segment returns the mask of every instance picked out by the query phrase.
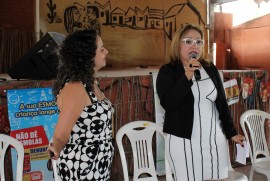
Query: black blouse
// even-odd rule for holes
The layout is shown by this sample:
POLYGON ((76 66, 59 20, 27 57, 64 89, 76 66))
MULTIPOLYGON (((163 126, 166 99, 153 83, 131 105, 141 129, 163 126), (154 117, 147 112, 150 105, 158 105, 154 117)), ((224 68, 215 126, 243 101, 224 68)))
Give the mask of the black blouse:
MULTIPOLYGON (((170 134, 180 137, 184 138, 191 139, 192 129, 193 125, 194 111, 194 99, 193 94, 191 88, 193 84, 192 80, 188 80, 185 74, 185 70, 183 66, 179 63, 173 64, 169 63, 162 66, 159 71, 157 78, 156 86, 161 105, 165 111, 165 118, 163 128, 163 132, 170 134)), ((235 130, 233 121, 227 102, 221 78, 217 69, 212 63, 208 64, 201 64, 210 77, 214 84, 217 90, 218 94, 215 104, 219 113, 219 118, 221 121, 221 125, 222 129, 225 134, 227 139, 229 139, 237 134, 236 130, 235 130)))

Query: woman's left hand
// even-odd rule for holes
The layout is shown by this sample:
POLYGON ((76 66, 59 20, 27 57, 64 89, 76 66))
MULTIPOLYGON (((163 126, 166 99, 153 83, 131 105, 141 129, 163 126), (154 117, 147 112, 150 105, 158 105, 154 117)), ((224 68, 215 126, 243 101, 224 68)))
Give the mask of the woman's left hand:
POLYGON ((245 137, 241 135, 237 134, 239 135, 236 135, 231 138, 232 140, 233 141, 239 144, 243 147, 244 145, 243 141, 245 140, 245 137))

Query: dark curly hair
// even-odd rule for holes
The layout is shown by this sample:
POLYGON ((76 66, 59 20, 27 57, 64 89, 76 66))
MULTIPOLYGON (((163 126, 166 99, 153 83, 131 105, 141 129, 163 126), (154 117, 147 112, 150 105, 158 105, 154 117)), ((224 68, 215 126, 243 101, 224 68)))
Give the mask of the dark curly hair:
POLYGON ((53 86, 53 93, 56 97, 67 81, 68 82, 81 81, 85 86, 87 91, 93 90, 93 86, 95 78, 94 75, 94 58, 96 54, 97 45, 96 42, 97 34, 95 30, 78 30, 73 33, 69 34, 65 39, 60 47, 59 54, 59 63, 57 75, 55 82, 53 86))

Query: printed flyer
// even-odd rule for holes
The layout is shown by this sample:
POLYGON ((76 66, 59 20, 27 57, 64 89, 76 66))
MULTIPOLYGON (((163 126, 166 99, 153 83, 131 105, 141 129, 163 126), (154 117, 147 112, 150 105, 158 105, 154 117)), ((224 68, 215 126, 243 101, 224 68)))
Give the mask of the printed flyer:
POLYGON ((228 105, 232 105, 233 104, 238 103, 239 99, 240 92, 239 89, 237 82, 237 80, 236 79, 232 79, 230 80, 223 83, 223 84, 225 91, 226 96, 228 104, 228 105))
MULTIPOLYGON (((10 124, 11 133, 10 135, 20 141, 23 145, 25 150, 24 161, 24 181, 38 181, 47 180, 45 181, 53 180, 53 174, 50 161, 46 151, 50 140, 52 138, 54 130, 58 117, 59 110, 58 109, 51 88, 36 88, 32 89, 7 90, 8 108, 8 113, 10 124)), ((13 177, 14 178, 16 174, 16 157, 17 155, 15 150, 12 150, 12 158, 14 174, 13 177)))

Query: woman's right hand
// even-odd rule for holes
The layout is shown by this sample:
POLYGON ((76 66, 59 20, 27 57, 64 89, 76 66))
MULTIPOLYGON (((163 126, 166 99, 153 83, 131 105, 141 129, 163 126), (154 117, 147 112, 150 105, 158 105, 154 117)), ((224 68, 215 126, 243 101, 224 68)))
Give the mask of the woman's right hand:
POLYGON ((194 72, 196 69, 200 69, 201 67, 201 66, 200 62, 195 59, 192 59, 189 63, 189 64, 185 69, 185 74, 188 80, 191 80, 194 74, 194 72))
POLYGON ((185 74, 188 80, 191 80, 194 74, 194 71, 191 70, 191 68, 186 68, 185 74))
POLYGON ((55 160, 58 159, 59 155, 55 152, 53 145, 53 143, 50 143, 48 149, 47 148, 47 153, 49 157, 55 160))

